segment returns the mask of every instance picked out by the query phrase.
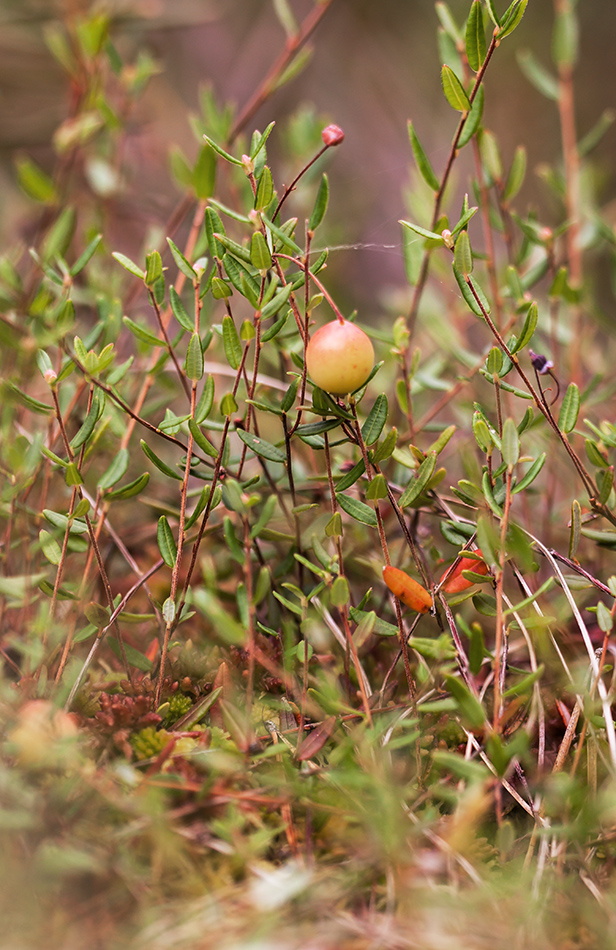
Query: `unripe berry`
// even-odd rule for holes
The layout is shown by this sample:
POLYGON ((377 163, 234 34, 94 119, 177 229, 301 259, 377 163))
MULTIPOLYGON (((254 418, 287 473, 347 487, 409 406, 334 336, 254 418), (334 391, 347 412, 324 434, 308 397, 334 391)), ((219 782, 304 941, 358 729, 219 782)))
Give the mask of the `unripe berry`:
POLYGON ((317 330, 308 343, 306 354, 306 360, 308 372, 316 386, 334 395, 344 396, 360 388, 369 376, 374 364, 374 352, 372 344, 366 333, 358 327, 347 321, 334 320, 317 330))

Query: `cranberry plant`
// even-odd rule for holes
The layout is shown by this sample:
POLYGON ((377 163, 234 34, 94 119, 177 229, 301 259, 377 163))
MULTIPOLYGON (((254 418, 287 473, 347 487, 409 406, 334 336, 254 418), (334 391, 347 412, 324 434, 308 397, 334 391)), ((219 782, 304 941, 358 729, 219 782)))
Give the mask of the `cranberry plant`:
MULTIPOLYGON (((175 215, 146 236, 138 253, 105 233, 105 197, 122 194, 122 118, 137 108, 155 64, 145 55, 124 62, 115 43, 115 24, 101 13, 54 25, 48 41, 74 89, 72 110, 54 136, 57 166, 48 174, 28 156, 15 165, 22 189, 33 199, 33 239, 29 248, 10 248, 0 262, 3 351, 1 587, 8 761, 21 777, 6 780, 8 837, 17 885, 25 880, 12 830, 26 841, 39 895, 59 867, 92 882, 142 924, 158 901, 174 897, 192 909, 196 893, 288 869, 288 892, 266 928, 290 928, 297 894, 307 921, 349 910, 347 924, 337 921, 339 943, 367 913, 373 938, 385 919, 401 929, 422 901, 437 909, 462 881, 486 920, 472 920, 460 894, 449 898, 467 929, 494 926, 491 888, 499 880, 530 946, 562 946, 582 920, 603 940, 613 913, 610 797, 616 771, 611 642, 616 593, 608 552, 616 545, 610 328, 594 317, 600 311, 585 273, 587 260, 614 258, 614 230, 602 208, 590 153, 609 126, 609 115, 578 140, 572 94, 577 52, 576 4, 560 0, 555 5, 552 73, 531 52, 521 52, 520 67, 531 84, 559 107, 563 163, 543 170, 556 214, 548 223, 522 202, 527 152, 504 154, 483 116, 501 44, 520 43, 528 0, 474 0, 463 13, 436 3, 442 93, 451 108, 445 161, 430 159, 417 121, 408 121, 413 168, 402 218, 407 312, 344 312, 328 280, 328 163, 345 147, 344 130, 303 114, 302 137, 307 146, 288 184, 270 157, 281 130, 275 120, 253 131, 255 113, 304 65, 304 47, 332 1, 315 3, 300 23, 286 1, 273 3, 287 42, 263 82, 240 110, 203 93, 190 160, 177 148, 170 169, 183 194, 175 215), (543 928, 555 926, 541 898, 562 884, 563 908, 555 943, 543 928), (577 875, 583 901, 570 900, 569 883, 577 875), (158 868, 152 879, 137 855, 158 868)), ((68 920, 76 895, 61 893, 68 920)), ((242 923, 230 924, 229 939, 241 939, 242 923)))

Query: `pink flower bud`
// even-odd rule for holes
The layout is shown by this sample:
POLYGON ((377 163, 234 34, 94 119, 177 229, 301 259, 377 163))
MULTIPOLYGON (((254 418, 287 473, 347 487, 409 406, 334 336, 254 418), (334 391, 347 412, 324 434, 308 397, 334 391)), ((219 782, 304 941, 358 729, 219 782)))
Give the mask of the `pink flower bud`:
POLYGON ((342 143, 344 136, 343 130, 338 126, 334 124, 331 124, 322 130, 322 140, 327 147, 336 146, 342 143))
POLYGON ((47 383, 51 386, 56 382, 57 378, 57 373, 52 369, 47 369, 44 374, 44 378, 47 383))

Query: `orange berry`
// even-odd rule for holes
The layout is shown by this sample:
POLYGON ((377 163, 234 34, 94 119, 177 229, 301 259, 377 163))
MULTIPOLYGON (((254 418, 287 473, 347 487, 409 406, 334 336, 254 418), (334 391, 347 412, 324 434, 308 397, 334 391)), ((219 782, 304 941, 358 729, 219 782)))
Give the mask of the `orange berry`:
MULTIPOLYGON (((442 588, 443 592, 451 594, 461 592, 475 585, 473 581, 468 579, 463 576, 463 571, 471 571, 477 574, 486 575, 490 572, 487 564, 482 560, 480 561, 473 558, 469 558, 463 557, 458 564, 442 588)), ((478 548, 475 553, 481 556, 481 552, 478 548)), ((447 571, 445 571, 442 577, 446 575, 447 571)))
POLYGON ((407 606, 419 613, 425 613, 433 607, 433 601, 431 595, 426 589, 402 570, 386 565, 383 569, 383 579, 390 591, 407 606))

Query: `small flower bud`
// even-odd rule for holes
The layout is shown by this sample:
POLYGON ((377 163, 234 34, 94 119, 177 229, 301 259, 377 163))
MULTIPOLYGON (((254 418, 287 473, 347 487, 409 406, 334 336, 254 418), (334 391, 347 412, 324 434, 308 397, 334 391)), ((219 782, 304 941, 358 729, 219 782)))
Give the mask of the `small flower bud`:
POLYGON ((441 232, 441 236, 445 244, 449 249, 453 249, 454 245, 454 240, 451 232, 449 229, 445 229, 441 232))
POLYGON ((51 386, 53 386, 57 380, 57 373, 52 369, 47 369, 44 373, 44 378, 47 383, 51 386))
POLYGON ((344 139, 344 132, 340 127, 334 124, 331 124, 322 130, 322 140, 327 147, 336 146, 342 143, 344 139))
POLYGON ((247 175, 251 175, 254 171, 254 162, 249 155, 243 154, 241 157, 242 163, 247 175))

